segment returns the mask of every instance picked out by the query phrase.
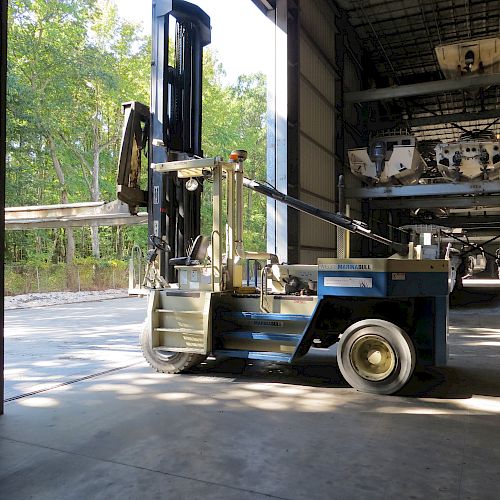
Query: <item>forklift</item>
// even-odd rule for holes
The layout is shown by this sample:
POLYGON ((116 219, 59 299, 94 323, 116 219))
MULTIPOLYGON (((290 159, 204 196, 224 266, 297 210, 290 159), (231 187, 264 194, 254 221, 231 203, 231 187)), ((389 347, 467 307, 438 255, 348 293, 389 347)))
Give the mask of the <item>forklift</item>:
POLYGON ((210 19, 199 7, 180 0, 155 0, 153 4, 153 27, 151 107, 135 102, 124 103, 124 125, 117 180, 117 195, 135 215, 141 207, 147 208, 149 241, 148 264, 145 279, 149 292, 146 320, 140 337, 143 355, 157 372, 184 373, 209 357, 231 357, 293 364, 312 350, 329 348, 336 344, 338 366, 346 381, 357 390, 379 394, 393 394, 402 389, 412 376, 417 365, 427 366, 444 365, 447 359, 449 260, 423 260, 420 246, 392 241, 371 231, 366 225, 343 214, 325 211, 280 192, 269 185, 246 177, 244 167, 248 152, 235 149, 228 158, 204 158, 201 146, 202 107, 202 54, 211 37, 210 19), (316 265, 282 263, 274 254, 247 250, 243 240, 244 213, 243 204, 245 188, 251 190, 348 231, 387 245, 394 254, 388 258, 319 258, 316 265), (212 183, 213 220, 210 234, 200 235, 200 212, 203 184, 212 183), (168 65, 170 17, 175 18, 174 66, 168 65), (141 166, 145 158, 147 166, 147 185, 141 181, 141 166), (254 263, 255 274, 250 284, 248 263, 254 263))

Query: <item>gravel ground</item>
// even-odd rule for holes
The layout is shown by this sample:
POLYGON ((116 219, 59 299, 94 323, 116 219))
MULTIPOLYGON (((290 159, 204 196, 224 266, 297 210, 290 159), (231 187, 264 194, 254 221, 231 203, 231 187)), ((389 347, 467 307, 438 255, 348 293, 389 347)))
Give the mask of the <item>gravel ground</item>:
POLYGON ((4 309, 9 310, 61 304, 83 302, 127 297, 128 293, 127 289, 109 289, 111 290, 95 291, 67 292, 35 293, 12 296, 6 296, 4 299, 4 309))

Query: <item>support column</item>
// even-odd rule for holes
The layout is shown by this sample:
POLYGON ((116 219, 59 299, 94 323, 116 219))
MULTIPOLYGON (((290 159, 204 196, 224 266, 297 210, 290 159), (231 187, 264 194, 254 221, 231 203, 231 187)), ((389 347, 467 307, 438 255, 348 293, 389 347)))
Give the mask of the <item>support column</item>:
MULTIPOLYGON (((275 10, 269 12, 275 23, 275 32, 273 52, 275 57, 273 69, 268 76, 268 84, 267 153, 267 180, 273 187, 286 194, 288 190, 288 160, 287 156, 288 114, 288 49, 287 45, 288 13, 288 0, 277 0, 275 10)), ((267 203, 267 252, 277 254, 280 261, 288 262, 288 214, 287 207, 273 200, 269 199, 267 203)))

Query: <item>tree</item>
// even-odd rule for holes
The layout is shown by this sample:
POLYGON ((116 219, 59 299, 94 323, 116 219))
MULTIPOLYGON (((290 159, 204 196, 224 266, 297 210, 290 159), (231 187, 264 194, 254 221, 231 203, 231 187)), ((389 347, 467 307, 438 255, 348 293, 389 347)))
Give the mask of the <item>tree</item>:
MULTIPOLYGON (((48 156, 51 161, 59 191, 59 202, 65 204, 69 202, 69 194, 67 176, 71 169, 71 162, 66 152, 58 143, 61 116, 71 111, 72 99, 71 90, 78 82, 78 71, 88 26, 95 9, 94 2, 90 0, 16 0, 11 3, 9 34, 9 71, 17 85, 17 93, 8 93, 13 99, 9 99, 9 116, 13 118, 13 126, 20 133, 25 132, 31 140, 31 159, 34 164, 43 163, 42 158, 48 156), (16 95, 20 97, 19 102, 15 100, 16 95), (19 121, 19 117, 23 117, 24 121, 19 121)), ((66 231, 66 262, 72 263, 75 253, 74 230, 69 227, 66 231)), ((15 145, 11 141, 10 146, 15 150, 15 145)), ((25 142, 22 137, 18 144, 25 142)))
MULTIPOLYGON (((115 175, 122 118, 120 111, 121 103, 132 98, 148 102, 149 80, 149 40, 141 35, 137 26, 121 21, 116 14, 116 7, 110 1, 98 5, 92 0, 78 1, 17 0, 11 3, 9 58, 9 159, 8 168, 10 185, 22 187, 22 203, 19 198, 19 190, 15 188, 8 191, 8 202, 17 205, 92 200, 115 199, 115 175), (53 198, 55 184, 59 193, 57 199, 53 198), (46 171, 50 161, 52 174, 46 171)), ((68 263, 72 261, 75 253, 74 229, 67 229, 65 255, 68 263)), ((100 254, 97 227, 92 230, 92 251, 97 258, 100 254)))
MULTIPOLYGON (((115 199, 115 182, 122 123, 121 103, 133 100, 149 103, 150 61, 150 40, 142 35, 138 27, 119 19, 113 2, 104 0, 11 0, 9 38, 7 205, 29 205, 108 200, 115 199)), ((265 180, 265 119, 266 105, 265 78, 260 74, 242 76, 234 86, 223 84, 223 68, 213 51, 206 50, 204 57, 203 116, 203 147, 206 156, 227 155, 234 148, 244 148, 250 152, 246 165, 247 175, 265 180)), ((101 240, 95 227, 90 237, 88 228, 8 233, 8 252, 12 260, 25 260, 34 255, 46 255, 46 260, 72 262, 74 256, 114 256, 130 249, 135 242, 146 246, 147 229, 141 226, 122 229, 100 228, 101 240)), ((252 249, 261 250, 265 248, 265 199, 249 192, 246 202, 245 240, 252 249)), ((205 235, 211 232, 211 184, 206 182, 202 217, 205 235)))
MULTIPOLYGON (((266 77, 261 73, 240 76, 235 85, 227 86, 223 84, 224 71, 215 54, 208 49, 205 53, 204 61, 203 102, 203 135, 202 140, 205 156, 228 156, 233 149, 246 149, 250 155, 245 163, 246 176, 262 180, 266 180, 266 128, 265 123, 266 109, 266 77)), ((265 251, 266 245, 266 199, 262 196, 248 190, 245 202, 245 216, 244 237, 247 247, 252 250, 265 251)), ((211 185, 206 185, 204 189, 204 202, 202 208, 202 226, 206 234, 210 232, 212 217, 211 194, 211 185)))
MULTIPOLYGON (((135 25, 122 21, 118 16, 115 4, 105 0, 90 24, 91 38, 87 42, 84 53, 84 64, 81 68, 80 86, 75 97, 75 107, 78 119, 68 123, 68 132, 61 135, 62 140, 76 157, 81 167, 83 176, 89 192, 91 201, 101 201, 101 183, 111 172, 114 178, 117 158, 116 154, 121 137, 122 117, 120 110, 121 103, 127 100, 147 100, 149 73, 149 40, 140 36, 135 25), (107 165, 112 167, 101 176, 102 171, 107 165)), ((91 227, 92 245, 92 252, 95 258, 100 258, 100 247, 97 224, 91 227)), ((105 191, 106 197, 114 196, 115 187, 113 182, 112 190, 105 191)))

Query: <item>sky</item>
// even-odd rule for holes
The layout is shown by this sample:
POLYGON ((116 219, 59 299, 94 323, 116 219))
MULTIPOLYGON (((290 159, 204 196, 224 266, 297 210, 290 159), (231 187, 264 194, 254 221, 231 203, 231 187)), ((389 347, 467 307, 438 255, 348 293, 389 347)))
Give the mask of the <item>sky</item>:
MULTIPOLYGON (((208 46, 217 52, 219 59, 227 73, 226 84, 234 83, 239 75, 261 71, 267 73, 271 63, 273 29, 273 25, 257 7, 249 0, 190 0, 204 10, 211 17, 212 33, 212 43, 208 46)), ((141 23, 144 27, 145 32, 151 33, 151 10, 152 0, 115 0, 121 17, 133 21, 141 23), (138 9, 139 3, 143 8, 138 9)))

